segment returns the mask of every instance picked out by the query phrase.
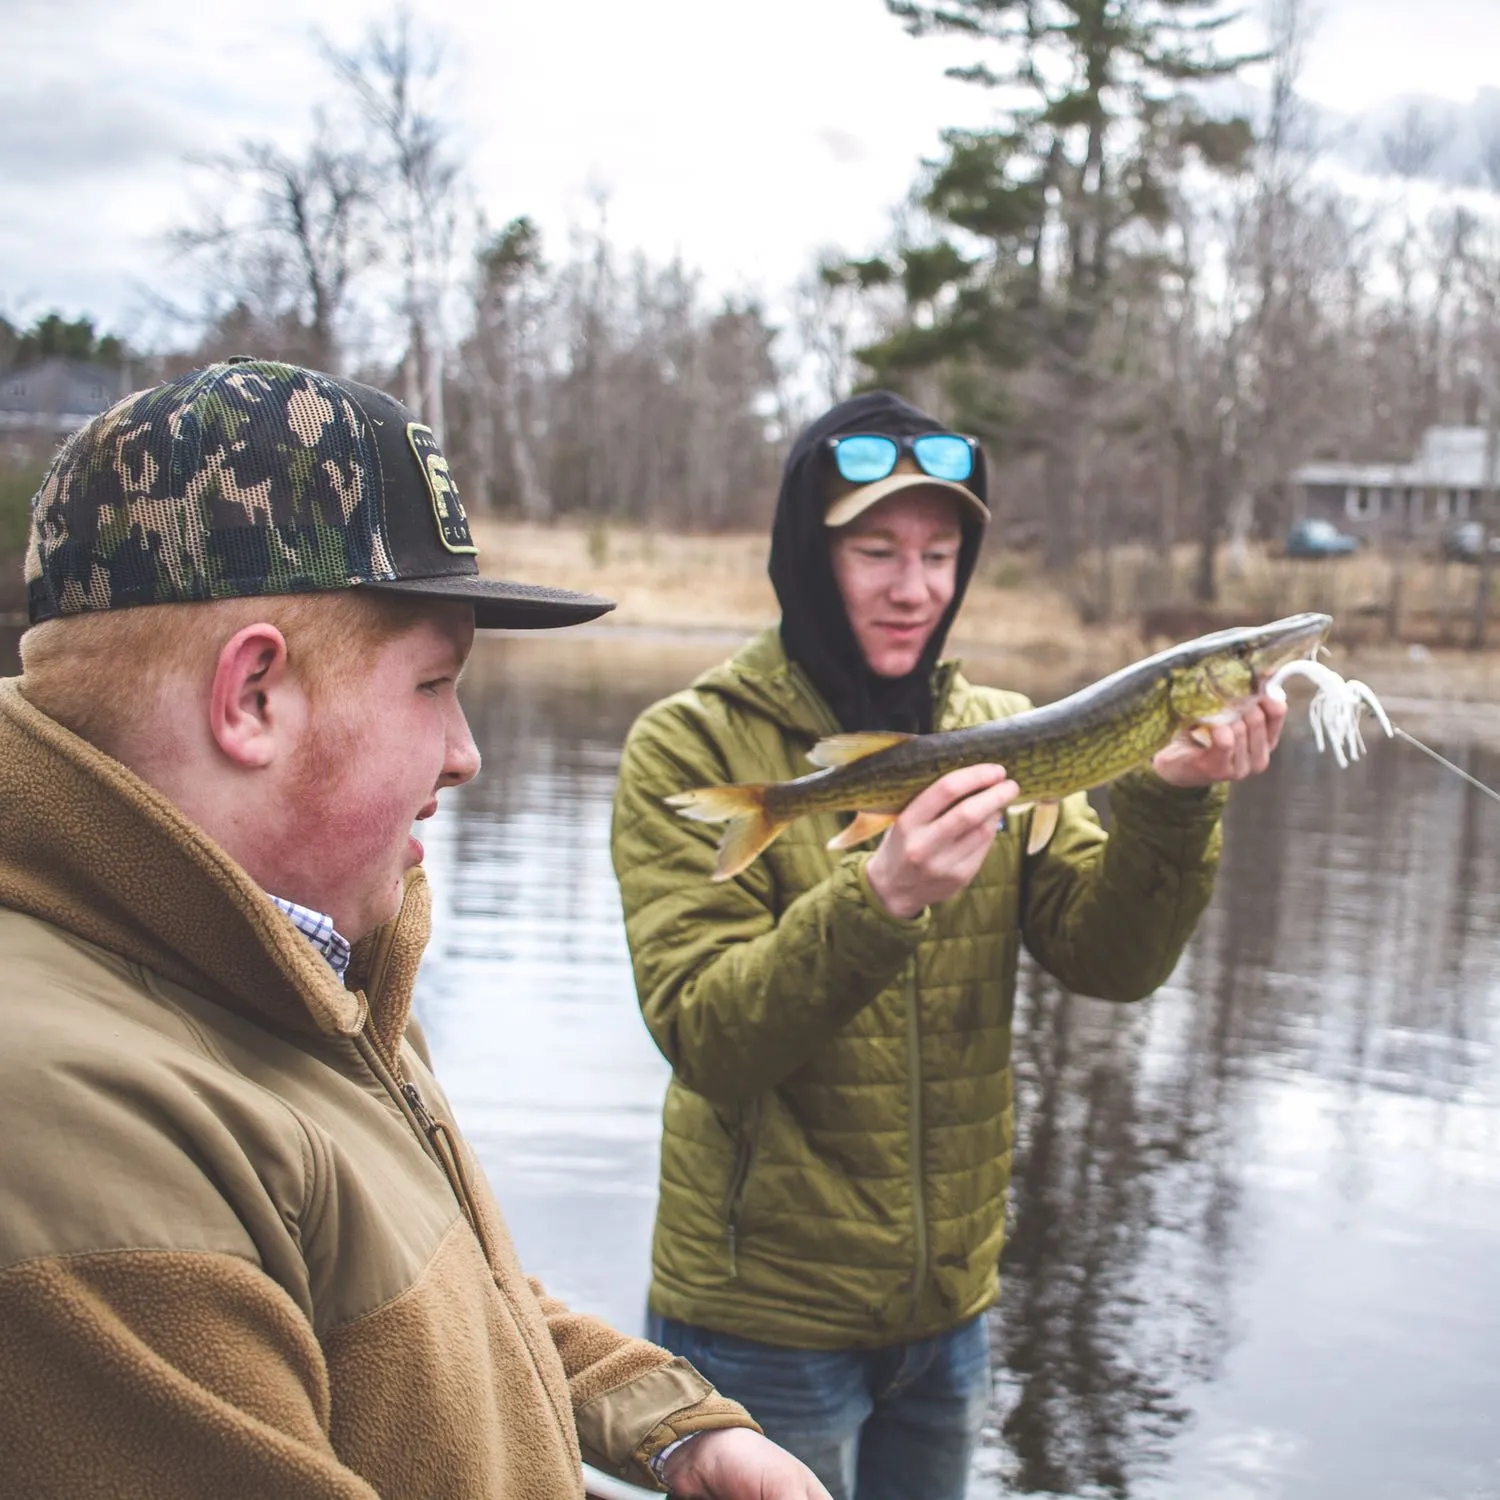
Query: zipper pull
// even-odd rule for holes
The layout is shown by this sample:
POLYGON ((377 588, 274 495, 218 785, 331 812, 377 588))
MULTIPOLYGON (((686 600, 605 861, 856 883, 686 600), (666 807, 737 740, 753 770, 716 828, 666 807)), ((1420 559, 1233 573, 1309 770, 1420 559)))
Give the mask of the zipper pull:
POLYGON ((428 1110, 416 1085, 410 1082, 402 1082, 402 1092, 425 1134, 431 1139, 436 1128, 436 1123, 428 1110))

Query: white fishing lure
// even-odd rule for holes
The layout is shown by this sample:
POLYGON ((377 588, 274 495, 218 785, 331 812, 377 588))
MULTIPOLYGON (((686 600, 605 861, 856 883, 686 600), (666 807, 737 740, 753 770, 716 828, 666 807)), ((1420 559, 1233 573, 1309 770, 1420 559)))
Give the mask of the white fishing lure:
POLYGON ((1301 676, 1311 681, 1317 690, 1309 706, 1309 720, 1318 750, 1330 749, 1339 767, 1344 768, 1364 754, 1366 748, 1360 726, 1363 709, 1369 708, 1388 738, 1396 733, 1376 695, 1362 681, 1345 679, 1329 667, 1314 659, 1301 659, 1282 664, 1266 682, 1262 692, 1273 701, 1284 703, 1287 699, 1283 683, 1288 677, 1301 676))

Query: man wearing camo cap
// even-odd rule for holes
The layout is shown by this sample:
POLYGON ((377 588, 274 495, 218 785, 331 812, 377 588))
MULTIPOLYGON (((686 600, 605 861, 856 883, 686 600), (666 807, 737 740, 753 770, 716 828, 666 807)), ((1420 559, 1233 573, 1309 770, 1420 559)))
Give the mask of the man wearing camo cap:
POLYGON ((0 1010, 11 1066, 0 1109, 0 1490, 30 1497, 579 1497, 582 1457, 617 1475, 689 1496, 821 1498, 821 1486, 684 1362, 564 1307, 523 1276, 483 1174, 453 1123, 409 1010, 430 907, 412 826, 480 768, 455 687, 476 628, 564 626, 603 613, 607 600, 483 577, 457 487, 431 431, 378 390, 280 363, 235 360, 130 396, 69 440, 33 501, 22 678, 0 682, 0 1010))

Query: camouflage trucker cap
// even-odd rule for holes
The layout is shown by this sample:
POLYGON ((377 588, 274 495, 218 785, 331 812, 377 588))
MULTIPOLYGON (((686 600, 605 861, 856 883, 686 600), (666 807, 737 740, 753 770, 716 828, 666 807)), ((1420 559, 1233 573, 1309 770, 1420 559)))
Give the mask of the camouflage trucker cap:
POLYGON ((584 622, 614 607, 594 595, 482 576, 462 500, 433 432, 391 396, 357 382, 278 362, 238 359, 215 364, 127 397, 72 435, 33 498, 26 571, 29 620, 143 605, 359 587, 472 604, 479 628, 541 628, 584 622))

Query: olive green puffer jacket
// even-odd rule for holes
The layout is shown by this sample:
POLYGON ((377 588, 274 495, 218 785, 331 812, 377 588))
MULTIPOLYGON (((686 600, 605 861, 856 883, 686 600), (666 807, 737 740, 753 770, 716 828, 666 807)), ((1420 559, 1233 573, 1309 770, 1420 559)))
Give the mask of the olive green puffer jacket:
MULTIPOLYGON (((614 812, 613 847, 638 991, 648 1028, 675 1071, 666 1099, 650 1304, 658 1314, 770 1343, 807 1348, 869 1347, 933 1335, 978 1313, 996 1298, 1013 1136, 1011 1025, 1019 944, 1072 990, 1123 1002, 1146 996, 1167 977, 1212 891, 1223 790, 1177 792, 1143 771, 1113 786, 1114 834, 1107 838, 1082 794, 1068 800, 1048 848, 1033 858, 1023 854, 1029 814, 1013 817, 969 889, 909 922, 886 915, 865 882, 868 851, 839 855, 823 848, 842 823, 834 815, 803 818, 732 882, 710 883, 718 829, 682 820, 662 803, 670 793, 705 784, 781 780, 807 772, 806 751, 837 724, 771 630, 682 692, 644 712, 626 742, 614 812)), ((1030 706, 1021 695, 970 686, 951 664, 938 668, 939 727, 971 726, 1030 706)))

